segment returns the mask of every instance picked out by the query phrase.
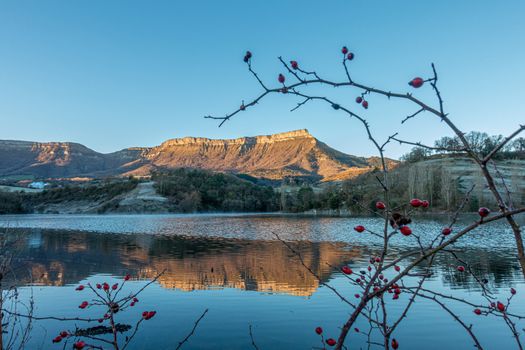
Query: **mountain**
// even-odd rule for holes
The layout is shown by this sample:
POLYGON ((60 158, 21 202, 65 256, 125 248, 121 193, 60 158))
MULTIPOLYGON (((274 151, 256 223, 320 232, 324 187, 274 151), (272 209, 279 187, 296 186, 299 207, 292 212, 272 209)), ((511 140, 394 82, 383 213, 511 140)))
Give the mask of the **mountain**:
POLYGON ((314 137, 304 129, 279 134, 223 140, 189 137, 168 140, 158 146, 149 148, 130 148, 107 154, 97 152, 77 143, 61 142, 41 143, 37 142, 0 140, 0 176, 30 176, 35 178, 100 177, 111 176, 146 176, 157 168, 198 168, 216 171, 247 174, 259 178, 278 180, 288 177, 305 177, 317 181, 330 181, 351 178, 371 170, 377 163, 377 159, 353 156, 337 151, 314 137))

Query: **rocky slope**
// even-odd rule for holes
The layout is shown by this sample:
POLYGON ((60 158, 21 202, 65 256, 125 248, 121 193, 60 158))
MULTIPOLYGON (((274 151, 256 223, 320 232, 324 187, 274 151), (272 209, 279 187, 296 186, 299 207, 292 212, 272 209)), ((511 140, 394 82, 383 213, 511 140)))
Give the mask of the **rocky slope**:
POLYGON ((53 178, 83 176, 96 177, 122 175, 148 176, 155 168, 176 168, 185 167, 246 174, 256 177, 278 180, 287 177, 306 177, 313 180, 330 181, 354 177, 373 168, 375 161, 342 153, 319 141, 306 130, 298 130, 273 135, 249 137, 227 140, 216 140, 190 137, 169 140, 156 147, 148 148, 131 148, 108 154, 99 153, 79 144, 58 142, 44 143, 21 141, 0 141, 0 176, 19 175, 26 175, 38 178, 53 178))

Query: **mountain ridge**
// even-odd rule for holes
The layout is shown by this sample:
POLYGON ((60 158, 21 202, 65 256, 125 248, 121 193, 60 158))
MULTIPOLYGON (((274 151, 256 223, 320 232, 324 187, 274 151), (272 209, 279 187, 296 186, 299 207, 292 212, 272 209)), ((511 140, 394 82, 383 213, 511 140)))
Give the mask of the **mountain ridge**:
POLYGON ((214 139, 199 137, 188 137, 169 139, 154 147, 132 147, 109 153, 100 153, 76 142, 40 142, 9 140, 0 140, 0 176, 27 175, 36 178, 50 178, 82 176, 91 177, 124 176, 147 176, 156 169, 184 168, 198 168, 216 171, 247 174, 255 177, 279 180, 288 177, 305 177, 317 181, 331 181, 349 178, 370 170, 374 167, 373 158, 365 158, 347 154, 334 149, 319 140, 309 133, 307 129, 301 129, 274 134, 245 137, 233 139, 214 139))

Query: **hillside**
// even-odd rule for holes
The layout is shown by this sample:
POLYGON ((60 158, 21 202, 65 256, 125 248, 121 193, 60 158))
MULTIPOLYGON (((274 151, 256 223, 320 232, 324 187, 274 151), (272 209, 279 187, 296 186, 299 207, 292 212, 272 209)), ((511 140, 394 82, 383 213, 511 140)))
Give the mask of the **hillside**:
POLYGON ((100 153, 76 143, 60 142, 45 143, 22 141, 0 141, 0 176, 25 176, 35 178, 45 178, 125 176, 148 176, 156 169, 195 168, 226 172, 247 174, 259 178, 278 180, 288 177, 304 177, 314 181, 330 181, 351 178, 373 169, 376 160, 349 155, 338 151, 318 140, 305 129, 277 134, 225 140, 189 137, 169 140, 156 147, 146 148, 141 147, 131 148, 107 154, 100 153))

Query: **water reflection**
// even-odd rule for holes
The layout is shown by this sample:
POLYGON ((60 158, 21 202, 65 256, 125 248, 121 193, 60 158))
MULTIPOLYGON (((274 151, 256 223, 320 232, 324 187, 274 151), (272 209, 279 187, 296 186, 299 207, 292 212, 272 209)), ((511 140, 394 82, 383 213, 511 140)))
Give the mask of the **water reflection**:
MULTIPOLYGON (((49 286, 60 286, 77 283, 95 274, 106 274, 118 276, 131 273, 141 279, 150 279, 160 271, 167 270, 159 281, 163 287, 188 291, 219 288, 233 288, 252 291, 285 293, 300 296, 311 296, 319 287, 319 281, 302 266, 297 256, 292 253, 280 241, 200 237, 149 235, 141 234, 130 235, 90 233, 75 231, 36 229, 19 229, 12 231, 23 239, 16 258, 26 264, 19 267, 19 274, 29 270, 34 284, 49 286)), ((379 251, 373 246, 350 244, 339 242, 325 242, 293 241, 292 245, 301 255, 306 265, 325 282, 336 276, 339 267, 345 264, 353 266, 364 266, 371 255, 379 251)), ((505 286, 520 278, 519 267, 516 260, 511 258, 512 250, 489 250, 478 248, 470 248, 457 253, 469 262, 475 271, 489 280, 496 287, 505 286)), ((467 289, 477 289, 475 280, 456 271, 457 262, 448 254, 441 254, 436 261, 435 273, 451 288, 467 289)), ((394 249, 392 259, 397 255, 394 249)))

